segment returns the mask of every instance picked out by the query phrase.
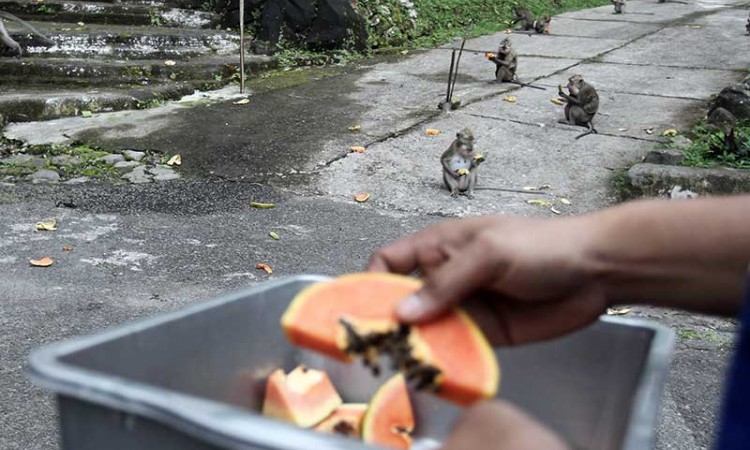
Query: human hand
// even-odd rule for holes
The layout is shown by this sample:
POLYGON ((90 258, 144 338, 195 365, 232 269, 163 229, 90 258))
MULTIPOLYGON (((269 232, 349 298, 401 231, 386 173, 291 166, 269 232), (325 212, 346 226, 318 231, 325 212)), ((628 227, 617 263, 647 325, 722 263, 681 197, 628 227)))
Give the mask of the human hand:
POLYGON ((515 450, 568 450, 567 445, 554 433, 520 410, 509 403, 502 401, 485 402, 466 410, 456 423, 451 433, 445 441, 442 450, 482 449, 515 450))
POLYGON ((586 252, 596 221, 585 216, 545 220, 498 215, 446 221, 409 236, 379 250, 371 259, 369 270, 409 274, 417 270, 425 283, 420 291, 400 304, 397 311, 402 321, 423 323, 459 303, 478 323, 494 345, 510 345, 552 338, 578 329, 594 321, 606 310, 607 304, 603 289, 588 272, 586 252))

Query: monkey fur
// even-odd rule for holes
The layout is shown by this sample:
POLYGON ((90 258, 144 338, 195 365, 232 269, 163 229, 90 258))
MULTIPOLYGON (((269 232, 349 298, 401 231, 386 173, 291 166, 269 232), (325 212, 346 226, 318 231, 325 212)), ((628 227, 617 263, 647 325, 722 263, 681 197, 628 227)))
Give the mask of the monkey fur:
POLYGON ((494 83, 503 83, 505 82, 538 89, 545 90, 544 88, 525 83, 518 80, 516 75, 517 65, 517 55, 509 38, 503 38, 496 53, 486 53, 485 57, 496 64, 495 77, 494 83))
POLYGON ((748 35, 750 35, 750 17, 749 15, 746 25, 746 30, 748 35))
POLYGON ((512 8, 512 13, 514 17, 510 23, 511 27, 520 22, 521 27, 513 30, 517 32, 535 32, 539 34, 549 34, 549 29, 551 21, 551 17, 547 15, 537 21, 530 10, 514 5, 512 8))
POLYGON ((517 67, 517 55, 509 38, 504 38, 501 42, 495 55, 487 58, 496 64, 495 78, 495 82, 511 82, 515 79, 517 67))
POLYGON ((0 11, 0 43, 10 48, 15 52, 17 57, 21 57, 23 52, 22 48, 18 42, 11 38, 2 21, 4 19, 12 21, 26 28, 35 35, 41 38, 46 45, 55 45, 54 41, 51 40, 38 31, 32 26, 16 16, 6 12, 0 11))
POLYGON ((573 75, 569 80, 567 87, 569 94, 564 94, 562 85, 558 85, 558 95, 567 101, 564 111, 565 115, 565 120, 561 119, 559 123, 571 125, 585 126, 589 129, 574 139, 578 139, 589 134, 598 133, 593 124, 593 118, 597 113, 599 105, 599 99, 598 94, 594 87, 583 79, 582 75, 573 75))
POLYGON ((611 1, 614 6, 614 14, 621 14, 624 12, 625 0, 611 0, 611 1))
POLYGON ((456 138, 445 152, 441 156, 442 173, 445 186, 450 190, 451 196, 455 198, 460 194, 466 195, 468 199, 473 199, 473 193, 477 180, 477 171, 478 167, 484 159, 481 155, 473 153, 474 141, 474 136, 470 129, 465 128, 456 134, 456 138))
POLYGON ((511 11, 513 15, 513 18, 510 23, 511 27, 520 22, 521 26, 518 30, 528 31, 533 29, 533 24, 535 20, 533 13, 529 10, 525 8, 513 5, 511 11))

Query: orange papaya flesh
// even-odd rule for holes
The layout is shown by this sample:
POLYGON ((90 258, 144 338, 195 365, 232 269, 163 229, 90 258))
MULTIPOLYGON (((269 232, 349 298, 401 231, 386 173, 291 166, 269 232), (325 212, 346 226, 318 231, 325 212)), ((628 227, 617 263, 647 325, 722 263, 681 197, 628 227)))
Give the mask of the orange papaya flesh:
POLYGON ((264 415, 289 422, 302 427, 311 427, 324 419, 343 403, 341 398, 333 386, 328 376, 325 372, 299 366, 285 376, 283 369, 276 369, 268 378, 262 412, 264 415))
POLYGON ((408 449, 411 445, 412 440, 411 435, 414 431, 415 423, 412 406, 409 397, 405 379, 403 375, 399 374, 394 376, 381 386, 373 397, 363 421, 362 428, 362 437, 364 442, 387 447, 401 449, 408 449))
POLYGON ((328 417, 314 427, 315 430, 325 432, 341 434, 359 438, 361 435, 361 428, 363 419, 368 408, 368 404, 358 403, 352 403, 350 404, 344 404, 340 406, 328 417))
POLYGON ((500 379, 500 370, 493 350, 473 320, 458 307, 426 324, 412 325, 398 324, 395 313, 396 305, 403 299, 419 290, 421 282, 413 278, 399 275, 376 273, 347 274, 332 281, 317 283, 301 291, 292 301, 282 317, 281 323, 289 341, 295 345, 313 350, 342 361, 350 361, 354 355, 362 357, 365 364, 372 368, 375 375, 379 372, 378 355, 387 354, 395 367, 406 375, 407 379, 414 382, 417 389, 433 390, 441 397, 461 405, 467 405, 481 399, 495 397, 500 379))

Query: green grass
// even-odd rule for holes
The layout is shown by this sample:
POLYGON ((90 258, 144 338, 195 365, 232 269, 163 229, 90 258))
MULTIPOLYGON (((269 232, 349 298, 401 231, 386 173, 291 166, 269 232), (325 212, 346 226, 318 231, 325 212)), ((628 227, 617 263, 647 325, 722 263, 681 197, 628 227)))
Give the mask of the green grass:
POLYGON ((720 166, 744 169, 750 169, 750 123, 743 123, 735 127, 735 142, 737 147, 733 149, 727 148, 725 140, 725 133, 709 129, 705 122, 697 123, 687 136, 693 141, 689 147, 681 149, 685 155, 684 165, 698 167, 709 167, 720 166))
POLYGON ((712 330, 695 330, 682 327, 678 327, 676 331, 679 338, 683 340, 703 341, 721 344, 728 344, 732 340, 721 336, 712 330))
MULTIPOLYGON (((358 0, 355 10, 365 19, 368 34, 367 49, 361 53, 345 49, 353 47, 345 45, 342 50, 319 50, 307 48, 291 40, 281 41, 278 56, 282 68, 336 64, 343 65, 374 53, 396 53, 401 50, 434 48, 449 42, 456 37, 474 37, 494 33, 509 28, 512 2, 498 2, 494 0, 413 0, 414 8, 407 8, 397 0, 358 0), (416 12, 415 18, 410 12, 416 12)), ((538 17, 548 14, 553 16, 562 12, 610 4, 610 0, 528 0, 519 3, 528 8, 538 17)), ((550 27, 554 34, 555 24, 554 18, 550 27)))

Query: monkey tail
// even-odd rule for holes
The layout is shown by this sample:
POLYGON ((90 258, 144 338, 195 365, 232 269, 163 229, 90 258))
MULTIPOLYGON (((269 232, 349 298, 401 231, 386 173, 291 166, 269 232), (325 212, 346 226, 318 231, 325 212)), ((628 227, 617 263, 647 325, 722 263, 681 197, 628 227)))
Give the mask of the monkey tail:
POLYGON ((45 36, 28 23, 12 14, 0 10, 0 17, 14 22, 28 29, 35 35, 43 39, 46 44, 51 45, 55 45, 55 42, 45 36))
POLYGON ((514 73, 514 78, 510 81, 508 82, 515 84, 526 87, 528 87, 541 90, 545 90, 547 89, 543 87, 530 84, 519 81, 516 75, 514 73))
POLYGON ((598 134, 598 131, 596 130, 591 122, 587 123, 589 130, 579 135, 574 139, 577 140, 581 138, 590 134, 598 134))

